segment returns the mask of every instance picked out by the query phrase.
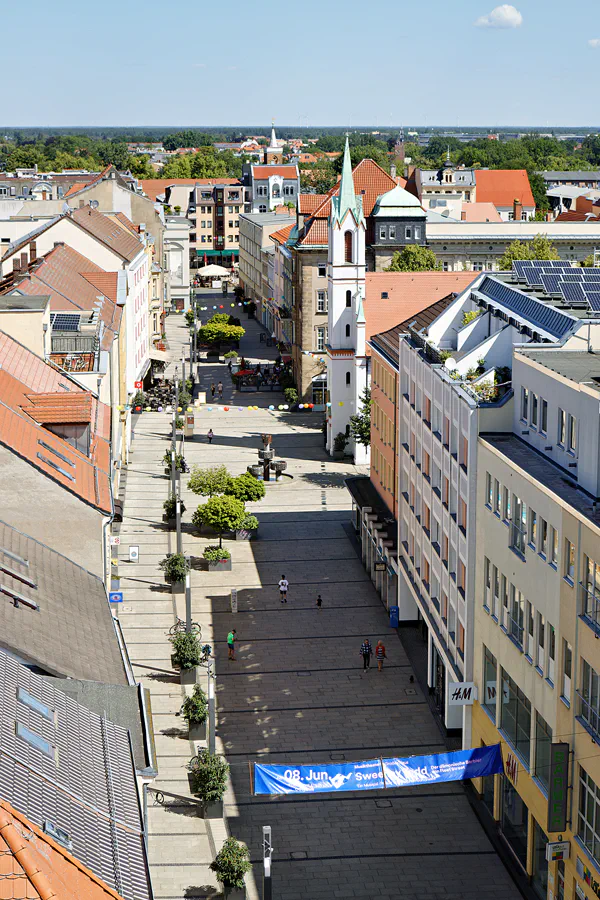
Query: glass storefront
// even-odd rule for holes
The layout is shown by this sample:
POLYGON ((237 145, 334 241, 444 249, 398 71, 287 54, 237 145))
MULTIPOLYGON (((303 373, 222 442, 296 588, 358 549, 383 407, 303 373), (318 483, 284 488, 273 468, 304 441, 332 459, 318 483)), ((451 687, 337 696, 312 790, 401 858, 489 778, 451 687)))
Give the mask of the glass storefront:
POLYGON ((443 720, 445 713, 445 666, 443 660, 434 644, 432 644, 433 676, 433 694, 436 707, 443 720))
POLYGON ((500 829, 505 840, 524 870, 527 868, 528 815, 528 809, 510 781, 506 776, 501 775, 501 808, 500 829))
POLYGON ((534 845, 533 864, 532 885, 535 892, 542 900, 546 900, 547 896, 548 880, 548 863, 546 859, 546 845, 548 841, 548 837, 534 818, 534 845))

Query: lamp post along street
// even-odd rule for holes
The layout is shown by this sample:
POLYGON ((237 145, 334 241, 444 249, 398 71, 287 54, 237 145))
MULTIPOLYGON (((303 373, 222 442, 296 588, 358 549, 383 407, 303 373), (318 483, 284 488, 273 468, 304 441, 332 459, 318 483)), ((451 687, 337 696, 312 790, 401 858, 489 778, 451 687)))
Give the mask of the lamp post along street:
POLYGON ((180 473, 177 471, 176 510, 176 535, 177 553, 182 555, 182 541, 181 518, 181 507, 180 488, 181 484, 180 479, 180 473))
MULTIPOLYGON (((176 451, 173 447, 171 450, 171 493, 173 498, 177 498, 177 491, 176 458, 176 451)), ((177 504, 176 507, 177 510, 177 504)))
POLYGON ((191 591, 191 573, 188 569, 186 576, 185 589, 186 624, 186 633, 191 633, 192 629, 192 614, 191 591))
POLYGON ((208 748, 210 754, 214 754, 216 744, 215 739, 216 717, 215 700, 214 679, 211 670, 211 663, 209 659, 208 664, 208 722, 209 726, 208 731, 208 748))
POLYGON ((263 836, 263 863, 264 867, 263 886, 263 900, 272 900, 272 888, 271 865, 272 853, 271 830, 271 826, 263 826, 262 832, 263 836))
POLYGON ((185 371, 185 352, 186 351, 182 350, 182 356, 181 360, 182 366, 182 387, 184 391, 185 389, 186 376, 185 371))

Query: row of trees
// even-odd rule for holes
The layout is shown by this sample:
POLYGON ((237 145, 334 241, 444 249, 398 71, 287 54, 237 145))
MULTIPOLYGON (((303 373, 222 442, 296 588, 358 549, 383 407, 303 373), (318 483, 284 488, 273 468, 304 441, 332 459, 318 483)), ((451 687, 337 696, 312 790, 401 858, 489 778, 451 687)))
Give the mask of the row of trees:
POLYGON ((197 466, 193 466, 188 485, 193 493, 210 498, 198 507, 192 517, 192 523, 200 530, 203 525, 213 528, 219 535, 219 547, 221 547, 223 533, 246 528, 252 531, 258 527, 258 521, 254 516, 249 516, 244 505, 248 502, 257 502, 265 497, 265 487, 263 482, 256 479, 248 472, 235 477, 231 476, 225 466, 221 466, 203 469, 197 466))
POLYGON ((242 166, 247 159, 243 157, 238 157, 231 151, 218 152, 211 146, 201 146, 197 152, 183 155, 169 159, 160 172, 160 178, 200 178, 223 177, 240 178, 242 174, 242 166))

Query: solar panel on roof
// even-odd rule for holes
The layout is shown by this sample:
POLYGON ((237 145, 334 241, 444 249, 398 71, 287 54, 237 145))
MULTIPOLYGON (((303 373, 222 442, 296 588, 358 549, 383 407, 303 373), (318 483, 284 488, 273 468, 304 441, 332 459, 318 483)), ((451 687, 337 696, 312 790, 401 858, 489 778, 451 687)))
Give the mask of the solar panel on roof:
POLYGON ((585 294, 581 283, 569 281, 559 282, 559 288, 565 300, 570 303, 585 303, 585 294))
POLYGON ((79 331, 80 327, 80 314, 54 313, 51 316, 51 324, 54 330, 61 331, 79 331))
POLYGON ((595 269, 588 269, 582 268, 583 280, 586 282, 600 282, 600 271, 595 269))
POLYGON ((586 291, 585 293, 586 299, 591 310, 596 313, 600 313, 600 291, 586 291))
POLYGON ((565 281, 576 282, 583 282, 583 276, 581 271, 575 271, 571 273, 567 273, 563 272, 560 276, 561 280, 565 281))
POLYGON ((548 273, 544 272, 541 276, 541 281, 544 291, 549 294, 560 294, 559 284, 560 274, 558 273, 548 273))
POLYGON ((529 323, 535 330, 544 332, 558 338, 562 337, 572 329, 575 321, 573 317, 556 309, 550 304, 545 303, 487 275, 479 288, 479 293, 495 301, 506 309, 513 312, 523 320, 529 323))

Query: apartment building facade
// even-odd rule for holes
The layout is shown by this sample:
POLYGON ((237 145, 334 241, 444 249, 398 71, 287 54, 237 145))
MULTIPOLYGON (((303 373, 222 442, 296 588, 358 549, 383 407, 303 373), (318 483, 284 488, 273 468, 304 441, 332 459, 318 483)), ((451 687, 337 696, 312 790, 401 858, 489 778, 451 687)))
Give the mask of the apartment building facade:
POLYGON ((237 179, 216 179, 208 183, 199 183, 195 186, 186 217, 192 222, 192 229, 190 233, 190 253, 193 268, 203 267, 205 258, 210 263, 214 263, 230 268, 239 259, 239 240, 240 216, 244 211, 244 188, 237 179))
POLYGON ((594 897, 600 876, 598 824, 600 813, 600 698, 599 687, 600 585, 599 446, 600 357, 587 349, 600 338, 599 325, 583 325, 560 349, 539 347, 515 351, 512 370, 515 399, 510 433, 480 435, 478 450, 475 637, 473 680, 478 692, 472 710, 472 746, 502 742, 505 774, 474 782, 474 787, 489 818, 507 846, 515 869, 541 899, 551 895, 566 900, 594 897), (557 859, 547 852, 548 842, 562 843, 557 859))

